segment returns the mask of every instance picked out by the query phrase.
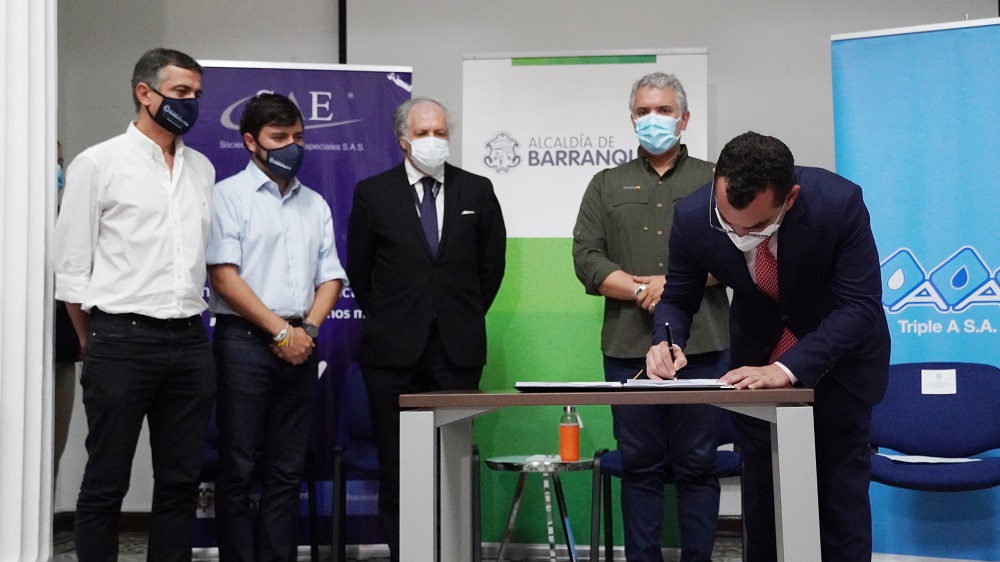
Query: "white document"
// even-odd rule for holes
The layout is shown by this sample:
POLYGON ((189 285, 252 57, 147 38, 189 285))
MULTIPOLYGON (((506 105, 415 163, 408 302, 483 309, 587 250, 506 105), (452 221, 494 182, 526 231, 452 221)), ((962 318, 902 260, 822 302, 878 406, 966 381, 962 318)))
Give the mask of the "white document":
POLYGON ((583 390, 590 389, 620 389, 623 383, 617 382, 594 381, 572 382, 520 381, 515 383, 515 388, 519 390, 553 390, 568 389, 566 390, 579 389, 583 390))
POLYGON ((686 388, 709 389, 730 389, 734 386, 723 383, 716 379, 681 379, 665 380, 643 379, 634 379, 624 382, 625 389, 635 388, 678 389, 686 388))
POLYGON ((918 464, 939 464, 958 463, 975 462, 981 460, 976 458, 946 458, 925 456, 913 455, 894 455, 878 453, 879 455, 887 458, 893 461, 898 462, 918 464))
POLYGON ((514 385, 517 390, 530 392, 547 391, 551 392, 558 391, 613 390, 686 390, 733 389, 733 386, 722 383, 715 379, 691 379, 655 380, 642 378, 629 380, 624 382, 589 381, 579 382, 535 381, 519 381, 514 385))
POLYGON ((921 372, 921 393, 927 395, 952 395, 957 393, 956 370, 952 369, 935 370, 929 369, 923 369, 921 372))

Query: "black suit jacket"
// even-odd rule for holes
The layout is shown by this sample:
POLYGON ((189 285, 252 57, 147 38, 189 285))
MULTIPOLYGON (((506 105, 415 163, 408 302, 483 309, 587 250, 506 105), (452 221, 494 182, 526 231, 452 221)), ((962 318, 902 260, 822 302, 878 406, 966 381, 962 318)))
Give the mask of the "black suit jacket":
POLYGON ((800 341, 779 359, 805 386, 814 388, 829 379, 844 386, 849 392, 869 405, 879 403, 887 386, 890 340, 884 310, 881 303, 881 280, 878 254, 860 187, 834 173, 818 168, 796 167, 795 175, 801 191, 778 231, 777 257, 780 295, 776 303, 760 291, 751 278, 744 256, 725 234, 709 227, 709 183, 677 204, 670 242, 670 258, 665 292, 655 314, 654 339, 663 341, 663 323, 668 320, 681 347, 686 342, 690 316, 698 309, 706 273, 711 273, 734 292, 730 315, 732 366, 764 366, 784 327, 788 328, 800 341))
POLYGON ((500 207, 491 183, 488 179, 446 164, 443 191, 445 204, 440 243, 436 257, 431 255, 417 212, 414 188, 409 184, 404 164, 362 181, 356 187, 348 227, 346 270, 355 296, 366 317, 357 359, 362 365, 401 367, 414 364, 423 352, 432 322, 435 318, 447 356, 459 366, 482 366, 486 360, 485 315, 498 292, 505 268, 506 231, 500 207))

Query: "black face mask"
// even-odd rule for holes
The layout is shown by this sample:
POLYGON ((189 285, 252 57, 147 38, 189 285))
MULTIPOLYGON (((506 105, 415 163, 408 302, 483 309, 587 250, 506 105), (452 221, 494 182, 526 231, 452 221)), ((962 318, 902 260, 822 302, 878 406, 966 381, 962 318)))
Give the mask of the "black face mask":
POLYGON ((155 122, 170 133, 177 135, 183 135, 189 131, 196 122, 199 112, 199 102, 197 98, 169 98, 150 86, 150 89, 163 99, 156 114, 152 115, 147 105, 146 110, 155 122))
POLYGON ((289 180, 295 177, 301 166, 304 156, 304 148, 295 142, 277 149, 269 150, 260 147, 264 154, 262 160, 265 164, 270 172, 282 180, 289 180))

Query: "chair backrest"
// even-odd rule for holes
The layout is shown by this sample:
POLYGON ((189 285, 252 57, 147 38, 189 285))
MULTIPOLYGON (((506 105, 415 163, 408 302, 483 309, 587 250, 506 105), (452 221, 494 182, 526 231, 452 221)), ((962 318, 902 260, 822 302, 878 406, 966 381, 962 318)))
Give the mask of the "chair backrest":
POLYGON ((1000 447, 1000 424, 996 413, 1000 408, 1000 369, 990 365, 963 363, 932 362, 891 365, 887 393, 882 402, 874 407, 872 415, 871 438, 873 446, 887 448, 907 454, 955 458, 971 456, 1000 447), (924 392, 923 373, 933 378, 933 370, 955 371, 955 392, 951 394, 930 394, 924 392))

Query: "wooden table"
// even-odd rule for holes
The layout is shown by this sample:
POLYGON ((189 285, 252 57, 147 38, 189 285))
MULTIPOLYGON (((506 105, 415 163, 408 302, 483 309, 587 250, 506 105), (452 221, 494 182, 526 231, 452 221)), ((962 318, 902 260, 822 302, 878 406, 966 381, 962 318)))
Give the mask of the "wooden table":
POLYGON ((771 426, 778 562, 820 560, 819 527, 811 389, 770 389, 766 390, 664 390, 557 392, 521 393, 517 392, 443 391, 400 396, 400 553, 402 562, 466 562, 472 559, 471 484, 472 418, 502 408, 524 406, 698 404, 710 404, 770 422, 771 426))

